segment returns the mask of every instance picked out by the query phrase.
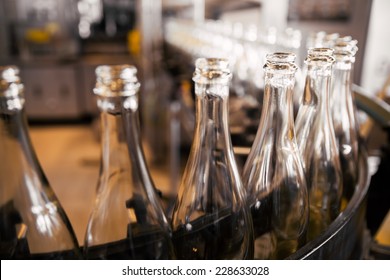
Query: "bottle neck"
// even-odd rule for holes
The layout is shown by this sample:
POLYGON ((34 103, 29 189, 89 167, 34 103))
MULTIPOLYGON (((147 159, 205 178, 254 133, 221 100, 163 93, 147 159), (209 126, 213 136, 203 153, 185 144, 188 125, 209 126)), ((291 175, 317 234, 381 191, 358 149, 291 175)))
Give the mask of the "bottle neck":
POLYGON ((223 149, 228 148, 231 144, 228 125, 228 103, 229 87, 225 84, 207 84, 195 83, 196 101, 196 115, 195 140, 201 141, 201 148, 205 145, 214 149, 223 149))
MULTIPOLYGON (((0 170, 4 174, 0 176, 0 180, 6 180, 0 184, 1 185, 9 189, 9 195, 16 189, 19 184, 17 180, 24 177, 32 176, 32 174, 38 174, 39 178, 44 178, 43 173, 37 159, 29 136, 27 120, 23 105, 25 100, 20 96, 9 98, 0 95, 0 151, 2 164, 0 170)), ((6 199, 6 194, 2 199, 1 203, 4 203, 3 198, 6 199)))
POLYGON ((260 126, 261 125, 262 127, 261 131, 270 135, 272 134, 276 141, 283 145, 287 141, 295 141, 295 134, 293 114, 293 99, 294 75, 292 74, 266 73, 263 107, 260 126))
POLYGON ((341 86, 343 88, 345 93, 345 89, 350 90, 350 87, 352 82, 353 66, 353 62, 349 61, 340 61, 336 59, 333 69, 333 75, 334 79, 333 80, 334 84, 339 86, 341 90, 341 86))
POLYGON ((97 105, 101 113, 101 141, 102 147, 100 185, 107 185, 113 174, 117 175, 126 180, 131 180, 130 176, 135 177, 138 171, 131 170, 137 167, 140 160, 135 160, 138 154, 129 152, 129 148, 135 146, 140 148, 138 120, 138 90, 140 86, 136 76, 136 68, 130 65, 125 65, 109 66, 103 65, 96 68, 97 80, 94 92, 97 96, 97 105), (130 140, 132 145, 127 145, 130 140), (131 132, 128 134, 130 126, 131 132), (126 117, 123 116, 126 112, 126 117))
MULTIPOLYGON (((101 166, 101 176, 106 180, 110 180, 112 174, 120 175, 128 180, 135 179, 128 176, 136 177, 140 170, 135 170, 141 161, 139 150, 142 151, 139 136, 139 129, 137 109, 138 109, 138 101, 136 96, 128 97, 114 96, 116 97, 99 96, 97 102, 100 111, 101 125, 101 143, 102 147, 101 166), (126 99, 134 102, 127 102, 128 106, 133 107, 126 111, 122 107, 126 99), (129 154, 129 146, 132 150, 129 154)), ((102 184, 108 183, 103 181, 102 184)))
POLYGON ((326 129, 333 129, 333 127, 330 127, 331 123, 330 104, 329 100, 330 98, 329 93, 330 95, 331 66, 315 66, 309 65, 308 74, 307 79, 308 79, 307 83, 311 90, 311 94, 315 94, 317 99, 317 104, 316 115, 318 115, 317 119, 322 123, 320 126, 326 129))
MULTIPOLYGON (((147 194, 148 199, 153 203, 154 207, 160 207, 157 199, 155 187, 150 175, 143 150, 140 133, 138 109, 138 96, 117 97, 99 97, 98 101, 98 105, 101 111, 101 126, 102 132, 101 136, 102 150, 100 178, 100 184, 99 188, 110 188, 111 185, 122 184, 126 192, 132 200, 127 201, 131 204, 137 203, 140 198, 147 194), (119 182, 108 182, 112 179, 116 181, 119 175, 119 182)), ((147 223, 141 219, 143 216, 135 210, 140 223, 147 223)), ((158 215, 162 213, 162 209, 159 208, 158 215)), ((165 216, 159 217, 165 221, 165 216)), ((137 210, 140 205, 136 205, 137 210)), ((135 206, 129 205, 130 208, 135 206)))
MULTIPOLYGON (((127 144, 127 151, 133 173, 132 176, 133 182, 140 182, 134 184, 138 192, 142 190, 137 188, 143 186, 143 191, 145 191, 149 199, 156 207, 160 205, 157 201, 156 189, 148 168, 145 156, 143 149, 140 129, 138 109, 138 98, 136 95, 130 96, 124 98, 122 109, 122 118, 124 131, 127 144)), ((162 209, 156 212, 162 214, 162 209)), ((165 219, 164 215, 159 218, 165 219)))
POLYGON ((26 138, 28 134, 27 131, 28 129, 27 120, 24 108, 24 99, 20 97, 15 97, 9 98, 0 96, 0 105, 1 123, 3 134, 1 138, 6 138, 18 141, 26 138))
MULTIPOLYGON (((352 80, 353 63, 349 62, 337 61, 334 65, 332 85, 331 94, 331 98, 330 102, 335 113, 333 116, 335 118, 342 118, 345 112, 345 108, 352 113, 354 109, 353 102, 353 98, 351 90, 352 80)), ((339 120, 341 123, 342 119, 339 120)))
POLYGON ((106 175, 111 174, 117 172, 124 172, 120 170, 129 170, 130 166, 128 157, 128 153, 124 128, 123 122, 121 114, 115 114, 111 112, 105 111, 101 111, 101 143, 102 147, 101 168, 101 173, 106 175))

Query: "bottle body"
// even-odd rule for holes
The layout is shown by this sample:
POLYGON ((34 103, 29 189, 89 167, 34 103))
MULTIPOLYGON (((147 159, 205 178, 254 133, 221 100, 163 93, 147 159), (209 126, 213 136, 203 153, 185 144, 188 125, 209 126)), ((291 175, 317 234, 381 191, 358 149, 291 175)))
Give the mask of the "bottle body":
POLYGON ((155 192, 154 185, 149 173, 144 156, 139 131, 138 108, 138 93, 139 84, 135 75, 137 70, 133 67, 126 65, 118 66, 101 66, 97 68, 97 84, 95 91, 98 97, 98 106, 101 112, 100 116, 102 127, 102 150, 101 165, 95 205, 90 217, 85 238, 85 257, 91 259, 170 259, 174 257, 172 245, 170 239, 170 228, 155 192))
POLYGON ((303 125, 297 125, 297 136, 299 149, 302 155, 307 181, 309 191, 310 213, 310 220, 308 230, 308 239, 311 240, 323 232, 335 218, 339 215, 340 211, 342 191, 342 175, 337 146, 329 104, 330 84, 331 71, 334 60, 332 56, 314 52, 314 54, 309 54, 305 62, 308 68, 308 73, 306 79, 306 89, 308 94, 314 97, 318 101, 313 106, 314 113, 310 115, 306 114, 303 106, 298 113, 297 120, 303 125))
POLYGON ((305 237, 308 220, 308 199, 306 182, 301 159, 296 142, 293 118, 293 90, 296 67, 294 63, 295 55, 288 53, 276 53, 267 56, 267 61, 264 67, 265 73, 265 87, 263 109, 257 134, 244 168, 243 175, 243 182, 247 192, 247 202, 250 207, 254 225, 255 251, 255 259, 284 259, 294 252, 305 243, 305 237))
POLYGON ((71 259, 80 257, 77 240, 68 218, 50 186, 38 161, 29 137, 26 115, 24 109, 23 87, 20 81, 17 67, 5 67, 0 69, 1 76, 0 103, 0 151, 2 162, 0 170, 0 220, 1 226, 0 230, 1 240, 0 254, 2 259, 71 259))
POLYGON ((191 150, 179 189, 179 193, 175 206, 172 219, 173 241, 178 259, 251 259, 253 255, 252 223, 248 209, 244 201, 244 192, 234 156, 228 126, 228 101, 229 89, 228 85, 231 75, 227 67, 227 61, 222 59, 198 59, 196 63, 197 68, 194 75, 196 100, 196 126, 191 150))

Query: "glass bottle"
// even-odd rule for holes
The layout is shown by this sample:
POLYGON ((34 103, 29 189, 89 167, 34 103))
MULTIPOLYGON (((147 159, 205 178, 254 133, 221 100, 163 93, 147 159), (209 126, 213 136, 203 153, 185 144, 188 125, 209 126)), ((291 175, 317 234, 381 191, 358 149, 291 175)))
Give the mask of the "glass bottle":
POLYGON ((0 67, 0 192, 0 259, 71 259, 80 257, 79 248, 77 240, 68 218, 53 191, 39 163, 30 139, 24 107, 25 102, 21 80, 19 76, 19 69, 14 66, 0 67))
POLYGON ((352 89, 353 66, 355 59, 355 55, 357 51, 356 42, 352 41, 349 42, 345 41, 336 42, 334 46, 334 51, 335 63, 333 69, 333 75, 331 93, 332 101, 332 116, 335 133, 339 151, 340 160, 343 176, 343 188, 344 196, 348 201, 352 196, 358 181, 358 125, 356 115, 356 110, 353 98, 352 89))
POLYGON ((330 86, 330 82, 334 57, 321 53, 326 51, 326 47, 323 51, 319 52, 315 49, 310 51, 305 61, 308 69, 303 102, 309 97, 313 100, 310 114, 303 104, 299 110, 296 123, 298 146, 302 155, 306 176, 309 191, 310 217, 308 231, 308 240, 312 240, 327 228, 332 221, 339 215, 342 192, 342 175, 338 152, 329 103, 330 86))
POLYGON ((243 183, 247 191, 247 202, 250 207, 254 226, 255 252, 255 259, 284 259, 294 252, 305 243, 306 231, 308 220, 308 196, 305 176, 301 159, 296 142, 293 114, 293 91, 297 67, 294 62, 296 56, 291 53, 275 53, 267 55, 264 67, 265 75, 265 82, 263 108, 257 133, 243 171, 243 183))
POLYGON ((253 229, 250 214, 244 200, 244 191, 234 156, 228 125, 228 108, 229 86, 231 76, 226 59, 211 58, 209 59, 201 58, 196 60, 196 69, 192 79, 195 83, 196 107, 196 122, 194 135, 190 153, 180 186, 172 218, 173 240, 177 258, 182 259, 253 259, 253 229))
POLYGON ((174 258, 170 228, 159 201, 145 160, 140 137, 138 109, 138 92, 140 85, 136 76, 137 71, 134 66, 126 65, 117 65, 113 66, 99 66, 96 70, 97 80, 94 92, 97 96, 97 104, 100 111, 101 127, 102 154, 96 201, 87 226, 84 247, 85 257, 89 259, 169 259, 174 258))

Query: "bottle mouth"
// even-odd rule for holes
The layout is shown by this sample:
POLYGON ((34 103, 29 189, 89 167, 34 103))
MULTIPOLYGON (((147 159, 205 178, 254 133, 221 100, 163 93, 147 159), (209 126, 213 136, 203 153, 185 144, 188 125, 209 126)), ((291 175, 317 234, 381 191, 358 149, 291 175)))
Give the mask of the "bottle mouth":
POLYGON ((102 65, 97 67, 95 71, 96 75, 96 85, 94 91, 96 95, 109 97, 122 96, 129 96, 133 95, 137 93, 140 86, 140 84, 137 78, 137 68, 134 66, 126 64, 121 65, 102 65))
POLYGON ((106 79, 109 80, 118 78, 126 80, 135 80, 137 83, 137 78, 136 76, 137 72, 137 68, 132 65, 124 64, 122 65, 101 65, 97 67, 95 72, 97 77, 102 79, 106 79))
POLYGON ((229 67, 229 63, 228 59, 224 58, 198 58, 195 63, 196 68, 193 77, 193 81, 199 83, 226 83, 230 81, 232 75, 229 67))
POLYGON ((337 41, 334 47, 334 51, 335 55, 341 56, 345 56, 354 57, 356 54, 358 50, 357 44, 357 40, 352 40, 348 41, 337 41))
POLYGON ((298 68, 296 64, 295 63, 296 56, 294 53, 286 52, 274 52, 276 53, 268 54, 266 57, 266 62, 263 68, 266 72, 274 72, 272 73, 279 72, 288 74, 292 74, 296 72, 298 68))
POLYGON ((334 49, 332 48, 326 48, 328 47, 322 48, 312 48, 308 50, 308 54, 305 60, 305 64, 315 67, 323 67, 330 66, 335 62, 334 53, 334 49))
POLYGON ((220 70, 229 70, 229 61, 225 58, 200 58, 196 60, 195 65, 197 69, 201 71, 220 70))

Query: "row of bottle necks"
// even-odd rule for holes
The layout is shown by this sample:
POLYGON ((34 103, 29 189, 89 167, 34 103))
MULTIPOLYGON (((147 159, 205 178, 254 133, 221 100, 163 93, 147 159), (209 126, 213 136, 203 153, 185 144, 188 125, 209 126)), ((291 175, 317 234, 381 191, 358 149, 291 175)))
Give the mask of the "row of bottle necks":
MULTIPOLYGON (((12 258, 54 259, 69 258, 108 259, 218 259, 286 258, 305 244, 307 240, 307 221, 300 225, 288 225, 297 221, 284 220, 274 221, 275 212, 284 210, 283 200, 294 200, 294 197, 280 197, 284 193, 272 194, 275 189, 257 203, 246 205, 243 190, 231 184, 236 180, 237 166, 228 166, 232 162, 224 162, 232 147, 216 138, 206 145, 216 145, 208 148, 211 153, 196 163, 203 166, 186 165, 195 173, 189 176, 201 181, 206 177, 195 178, 202 169, 205 174, 219 169, 220 173, 212 174, 207 184, 227 182, 227 185, 202 187, 201 183, 193 193, 201 193, 201 197, 194 199, 193 204, 202 204, 203 210, 196 209, 178 226, 173 224, 180 214, 184 189, 179 196, 171 222, 174 228, 173 233, 165 227, 166 218, 162 218, 163 222, 151 223, 148 219, 150 203, 154 211, 161 211, 160 202, 153 201, 156 194, 150 196, 153 185, 141 186, 141 191, 148 193, 139 201, 134 201, 133 206, 126 206, 126 210, 135 212, 136 219, 132 218, 127 225, 127 234, 123 238, 100 244, 92 243, 81 250, 76 246, 73 250, 69 250, 38 254, 31 254, 28 234, 16 240, 11 238, 12 242, 1 242, 1 258, 8 258, 11 251, 12 258), (274 223, 282 223, 275 227, 287 232, 276 232, 274 223)), ((111 67, 98 69, 104 73, 99 76, 95 92, 98 96, 98 105, 101 110, 114 116, 125 115, 121 120, 131 129, 117 134, 118 138, 126 138, 129 156, 133 165, 130 172, 139 172, 139 178, 146 176, 138 164, 145 164, 144 159, 137 154, 140 148, 138 125, 132 115, 138 109, 138 105, 134 106, 134 92, 138 91, 139 84, 134 83, 134 69, 121 69, 113 74, 122 74, 121 83, 132 83, 118 93, 110 80, 108 86, 105 74, 112 71, 111 67), (118 103, 127 108, 116 111, 118 103), (139 145, 135 150, 129 143, 139 145), (120 98, 124 95, 129 98, 124 101, 120 98), (130 78, 125 76, 130 74, 130 78)), ((226 135, 222 125, 227 122, 223 113, 225 91, 229 80, 228 67, 225 60, 197 60, 195 82, 204 86, 198 87, 204 91, 203 101, 198 103, 197 113, 204 113, 211 119, 216 118, 211 123, 209 119, 200 120, 205 116, 197 115, 198 121, 197 126, 209 133, 210 137, 215 137, 219 133, 226 135), (212 87, 216 84, 227 84, 223 87, 212 87)), ((291 54, 279 54, 269 57, 272 63, 284 63, 283 67, 292 67, 291 54)), ((323 221, 322 213, 317 217, 311 215, 311 219, 316 223, 329 225, 331 221, 323 221)), ((196 153, 203 153, 199 145, 198 150, 194 149, 192 156, 193 162, 196 153)), ((92 232, 87 231, 86 240, 92 239, 92 232)), ((3 115, 2 121, 8 121, 13 118, 3 115)), ((99 196, 105 191, 103 187, 99 186, 99 196)), ((201 144, 203 139, 194 139, 194 143, 201 144)), ((282 69, 271 65, 274 72, 282 69)), ((285 148, 276 146, 272 149, 279 150, 285 148)), ((287 87, 291 84, 287 83, 278 87, 287 87)), ((299 218, 305 219, 305 212, 299 218)), ((286 188, 296 188, 292 184, 286 188)), ((13 204, 3 208, 13 208, 13 204)), ((26 217, 22 213, 18 219, 26 217)), ((282 181, 287 178, 274 178, 282 181)), ((110 147, 106 152, 113 152, 110 147)), ((111 176, 116 176, 116 174, 105 174, 111 176)), ((330 197, 322 197, 324 201, 330 197)), ((299 203, 305 203, 303 198, 299 203)), ((288 76, 292 73, 284 73, 288 76)), ((104 186, 108 189, 112 186, 104 186)), ((115 219, 114 215, 109 219, 115 219)), ((340 209, 335 210, 338 214, 340 209)), ((297 217, 291 216, 293 220, 297 217)), ((5 222, 4 227, 8 226, 5 222)))

